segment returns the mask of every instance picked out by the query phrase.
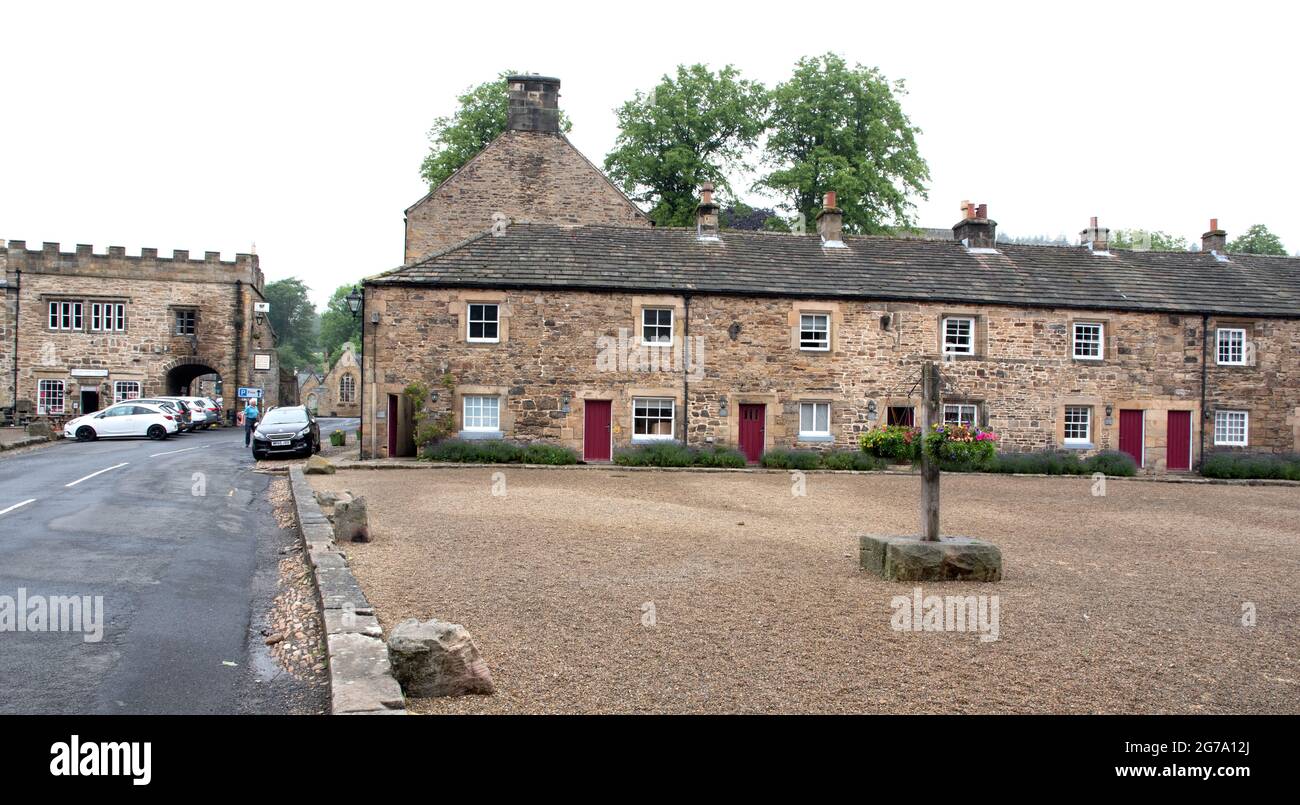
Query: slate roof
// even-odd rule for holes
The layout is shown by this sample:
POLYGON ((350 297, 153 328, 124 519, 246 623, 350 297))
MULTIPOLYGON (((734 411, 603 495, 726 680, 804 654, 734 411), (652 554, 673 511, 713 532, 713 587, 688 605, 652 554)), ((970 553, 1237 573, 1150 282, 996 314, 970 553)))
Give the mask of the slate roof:
POLYGON ((460 287, 607 290, 947 302, 1300 318, 1300 259, 1234 255, 1225 263, 1208 253, 1112 251, 1107 257, 1080 247, 998 245, 996 254, 971 253, 958 241, 846 236, 844 249, 823 248, 819 236, 724 230, 719 242, 699 242, 694 229, 513 223, 497 236, 485 232, 435 255, 367 279, 367 285, 418 284, 460 287))

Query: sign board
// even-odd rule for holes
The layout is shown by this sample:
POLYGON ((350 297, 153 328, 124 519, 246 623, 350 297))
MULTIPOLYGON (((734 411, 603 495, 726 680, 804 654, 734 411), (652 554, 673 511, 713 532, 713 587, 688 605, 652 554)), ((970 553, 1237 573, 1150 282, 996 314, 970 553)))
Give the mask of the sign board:
POLYGON ((69 374, 74 377, 108 377, 108 369, 72 369, 69 374))
POLYGON ((270 313, 270 303, 264 302, 255 302, 254 305, 254 311, 260 313, 270 313))
POLYGON ((263 391, 261 388, 243 387, 239 387, 237 395, 239 399, 261 399, 263 396, 263 391))
POLYGON ((258 353, 254 355, 254 370, 270 370, 271 357, 269 353, 258 353))

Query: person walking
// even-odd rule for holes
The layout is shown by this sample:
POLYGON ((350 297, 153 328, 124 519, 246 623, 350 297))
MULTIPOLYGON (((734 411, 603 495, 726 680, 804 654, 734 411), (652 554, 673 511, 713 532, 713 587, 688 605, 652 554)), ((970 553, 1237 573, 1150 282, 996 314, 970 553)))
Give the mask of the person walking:
POLYGON ((255 428, 259 414, 259 410, 255 400, 251 399, 246 404, 243 412, 245 431, 245 446, 248 447, 251 443, 252 434, 255 428))

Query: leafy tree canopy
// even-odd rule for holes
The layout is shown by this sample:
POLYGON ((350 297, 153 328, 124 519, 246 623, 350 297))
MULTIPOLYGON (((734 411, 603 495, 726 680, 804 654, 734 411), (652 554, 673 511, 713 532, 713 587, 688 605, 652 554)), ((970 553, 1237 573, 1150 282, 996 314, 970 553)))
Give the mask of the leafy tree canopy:
POLYGON ((779 223, 783 223, 775 210, 768 208, 754 208, 738 201, 736 204, 722 209, 720 213, 720 226, 724 229, 759 231, 770 228, 769 219, 774 219, 779 223))
POLYGON ((355 349, 359 349, 361 342, 361 320, 359 316, 354 317, 345 298, 353 291, 354 285, 342 285, 335 290, 321 315, 319 345, 325 357, 325 366, 332 366, 342 352, 344 343, 351 342, 355 349))
MULTIPOLYGON (((505 130, 507 121, 508 90, 505 81, 506 76, 514 75, 516 71, 503 71, 496 80, 482 83, 469 89, 458 97, 459 108, 452 116, 436 118, 428 134, 432 146, 421 167, 421 175, 431 188, 437 186, 467 162, 505 130)), ((560 122, 562 131, 567 133, 571 128, 571 123, 561 109, 560 122)))
POLYGON ((792 78, 773 89, 764 161, 774 169, 756 184, 784 196, 789 207, 810 225, 826 191, 837 191, 837 205, 843 210, 845 231, 860 233, 886 233, 894 227, 912 225, 913 196, 926 197, 924 184, 929 178, 929 168, 918 152, 916 137, 920 132, 903 111, 899 98, 906 94, 903 81, 889 81, 876 69, 857 65, 850 67, 841 56, 831 53, 799 60, 792 78))
POLYGON ((1250 227, 1247 232, 1232 241, 1228 246, 1228 252, 1235 253, 1280 256, 1288 256, 1287 251, 1278 237, 1262 224, 1257 224, 1250 227))
POLYGON ((1108 244, 1110 248, 1167 252, 1186 251, 1190 250, 1190 244, 1186 238, 1169 234, 1162 231, 1135 229, 1119 229, 1110 231, 1108 244))
POLYGON ((263 293, 270 304, 269 318, 277 336, 277 351, 281 366, 297 370, 315 363, 317 317, 315 309, 308 297, 309 288, 298 278, 289 278, 265 284, 263 293))
POLYGON ((607 155, 604 165, 611 178, 633 199, 650 207, 650 216, 659 226, 685 226, 693 223, 701 184, 711 181, 723 196, 732 194, 727 174, 744 168, 743 159, 763 132, 767 93, 762 84, 742 78, 730 64, 715 72, 702 64, 678 65, 675 76, 665 75, 649 94, 638 93, 616 110, 620 131, 613 150, 607 155))

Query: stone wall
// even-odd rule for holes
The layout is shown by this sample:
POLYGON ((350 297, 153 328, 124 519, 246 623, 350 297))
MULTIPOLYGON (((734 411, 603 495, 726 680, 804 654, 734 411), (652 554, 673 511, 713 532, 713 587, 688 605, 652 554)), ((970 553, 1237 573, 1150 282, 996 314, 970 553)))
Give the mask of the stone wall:
MULTIPOLYGON (((277 404, 279 369, 274 336, 266 314, 255 310, 255 304, 262 301, 263 275, 255 255, 237 255, 235 261, 222 261, 218 252, 207 252, 202 259, 190 259, 186 251, 175 251, 171 258, 159 257, 155 249, 143 249, 140 255, 127 255, 122 247, 110 247, 106 254, 96 254, 90 246, 78 246, 75 253, 61 252, 58 244, 46 243, 40 251, 26 249, 23 241, 11 241, 1 252, 7 264, 11 296, 19 307, 17 362, 19 399, 36 403, 39 380, 62 380, 66 393, 65 415, 79 412, 82 390, 99 392, 99 406, 111 404, 117 381, 138 381, 143 396, 180 392, 177 384, 187 384, 212 371, 221 375, 225 388, 226 408, 232 407, 237 385, 265 387, 267 405, 277 404), (123 303, 125 328, 94 332, 91 306, 96 303, 123 303), (49 302, 81 302, 80 328, 52 329, 49 325, 49 302), (176 334, 176 310, 195 310, 196 333, 192 336, 176 334)), ((5 351, 3 369, 11 377, 15 361, 5 351)), ((13 334, 6 333, 7 351, 12 352, 13 334)), ((11 388, 4 405, 13 404, 11 388)))
MULTIPOLYGON (((1201 416, 1201 317, 1155 314, 930 304, 696 296, 689 301, 689 333, 700 365, 642 372, 608 359, 623 329, 637 355, 639 310, 644 306, 673 307, 676 336, 685 335, 686 301, 680 296, 544 291, 480 291, 412 286, 368 286, 366 311, 379 314, 379 325, 366 324, 366 453, 383 455, 387 399, 416 379, 442 391, 430 409, 461 417, 460 400, 466 393, 502 395, 502 424, 507 439, 547 439, 582 450, 584 399, 612 399, 615 447, 630 443, 632 397, 670 397, 679 404, 675 435, 694 444, 737 444, 741 403, 765 403, 767 447, 853 448, 859 433, 885 421, 889 406, 919 406, 920 361, 939 358, 941 318, 962 314, 976 316, 976 356, 944 362, 945 402, 976 405, 980 422, 1001 434, 1005 451, 1061 446, 1065 406, 1090 407, 1094 425, 1092 450, 1117 449, 1120 410, 1143 409, 1147 468, 1164 469, 1167 410, 1192 411, 1194 461, 1199 452, 1200 430, 1213 424, 1201 416), (474 300, 501 304, 501 343, 466 343, 464 305, 474 300), (801 352, 796 337, 800 311, 829 313, 833 320, 830 352, 801 352), (833 442, 801 442, 798 437, 799 402, 830 402, 833 442), (1105 323, 1104 361, 1086 361, 1070 358, 1071 321, 1105 323)), ((1250 450, 1297 450, 1300 374, 1294 358, 1300 348, 1300 321, 1248 322, 1257 358, 1254 367, 1216 367, 1211 343, 1207 406, 1250 410, 1250 450)), ((651 346, 642 354, 672 352, 651 346)), ((1210 334, 1220 322, 1210 317, 1210 334)))
POLYGON ((489 230, 493 224, 493 214, 500 212, 512 220, 581 224, 600 223, 649 226, 649 220, 561 135, 536 132, 506 131, 441 185, 406 211, 406 264, 489 230))

